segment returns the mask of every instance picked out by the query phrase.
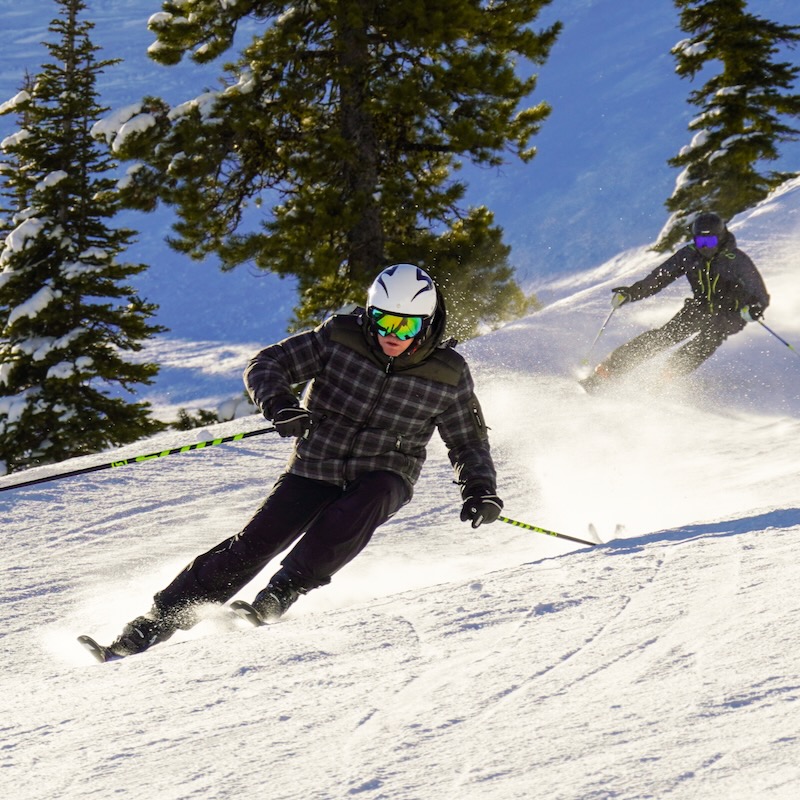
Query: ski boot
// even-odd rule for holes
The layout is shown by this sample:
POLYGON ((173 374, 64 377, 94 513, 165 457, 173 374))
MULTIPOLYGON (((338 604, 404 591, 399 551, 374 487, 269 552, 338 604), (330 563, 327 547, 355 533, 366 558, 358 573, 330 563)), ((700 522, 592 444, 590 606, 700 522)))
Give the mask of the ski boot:
POLYGON ((79 636, 78 640, 99 662, 107 662, 143 652, 155 644, 166 641, 179 629, 188 629, 198 621, 197 616, 190 606, 166 611, 155 604, 150 611, 126 624, 121 634, 108 646, 101 645, 89 636, 79 636))
POLYGON ((592 394, 607 387, 611 379, 611 373, 605 364, 600 363, 589 376, 578 381, 587 393, 592 394))
POLYGON ((291 576, 285 572, 279 570, 273 577, 265 588, 258 593, 252 604, 239 600, 233 602, 230 607, 240 616, 257 626, 265 625, 282 617, 299 596, 307 593, 308 589, 302 586, 291 576))
POLYGON ((174 617, 168 617, 153 609, 149 613, 136 618, 127 624, 120 635, 108 648, 116 657, 124 657, 142 652, 155 644, 165 641, 171 637, 179 628, 177 621, 174 617))

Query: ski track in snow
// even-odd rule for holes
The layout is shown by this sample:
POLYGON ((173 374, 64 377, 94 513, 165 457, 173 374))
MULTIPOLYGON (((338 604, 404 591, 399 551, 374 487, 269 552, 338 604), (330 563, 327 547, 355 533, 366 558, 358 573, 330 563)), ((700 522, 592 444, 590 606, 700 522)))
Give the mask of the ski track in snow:
MULTIPOLYGON (((378 797, 397 769, 421 777, 447 762, 450 775, 436 790, 454 793, 481 785, 491 797, 492 782, 502 780, 502 797, 525 797, 532 780, 545 797, 589 796, 609 785, 610 778, 580 786, 565 786, 566 747, 589 776, 603 765, 603 738, 615 737, 636 754, 617 767, 623 770, 641 760, 641 740, 627 740, 644 715, 651 721, 647 745, 654 761, 665 748, 679 749, 686 768, 669 783, 654 785, 640 764, 638 770, 656 796, 679 791, 682 782, 705 769, 723 797, 726 781, 735 788, 743 765, 753 774, 759 759, 695 758, 693 740, 700 739, 702 726, 723 727, 725 715, 748 705, 757 716, 768 715, 773 704, 795 700, 800 689, 748 668, 728 646, 737 636, 737 621, 727 611, 744 603, 771 608, 774 592, 788 599, 791 586, 776 586, 760 577, 762 558, 742 557, 761 546, 755 537, 773 536, 769 557, 794 554, 790 531, 756 533, 745 531, 652 534, 642 543, 621 542, 484 576, 479 580, 320 615, 307 615, 263 630, 243 629, 216 621, 213 631, 128 661, 90 668, 84 696, 72 689, 74 674, 48 678, 78 706, 29 731, 28 754, 50 747, 60 728, 82 727, 96 764, 109 759, 115 773, 136 775, 135 753, 162 760, 189 738, 203 737, 223 765, 228 755, 237 765, 235 775, 206 764, 197 789, 219 782, 245 785, 257 745, 247 737, 252 728, 287 747, 270 750, 272 778, 312 797, 334 796, 316 788, 322 774, 326 785, 348 787, 347 794, 378 797), (315 748, 316 767, 307 784, 291 765, 297 754, 289 742, 315 748), (116 672, 128 686, 147 685, 156 697, 169 695, 169 709, 139 694, 118 696, 116 672), (101 704, 115 734, 108 742, 94 740, 93 705, 101 704), (198 671, 189 685, 181 686, 185 651, 191 644, 198 645, 198 671), (197 686, 214 680, 214 701, 205 707, 196 703, 197 686), (142 703, 153 720, 144 732, 124 723, 140 716, 142 703), (539 735, 536 719, 559 718, 561 730, 539 735), (509 747, 517 751, 513 764, 527 764, 520 749, 539 766, 533 772, 508 765, 509 747), (597 709, 601 741, 595 741, 587 709, 597 709), (319 708, 310 719, 296 710, 298 691, 304 695, 303 706, 319 708), (219 726, 212 712, 216 706, 226 707, 224 719, 237 721, 219 726), (531 603, 531 584, 539 593, 557 600, 531 603), (521 643, 535 659, 509 657, 521 643), (639 685, 637 705, 627 705, 628 688, 639 685), (683 730, 692 732, 682 745, 669 739, 683 730), (688 701, 675 709, 672 688, 688 701), (631 560, 619 575, 615 563, 620 557, 631 560), (608 715, 614 716, 617 730, 609 730, 608 715), (214 651, 207 673, 201 664, 214 651), (163 736, 148 739, 163 725, 163 736), (730 692, 737 675, 740 691, 730 692), (717 638, 723 647, 708 647, 717 638)), ((429 783, 405 782, 400 796, 432 796, 429 783)), ((153 796, 173 796, 167 775, 147 781, 153 796)), ((769 628, 763 633, 765 646, 777 631, 769 628)), ((795 601, 784 609, 787 619, 797 610, 795 601)), ((774 780, 766 775, 755 785, 768 786, 774 780)), ((103 772, 86 778, 103 782, 103 772)))

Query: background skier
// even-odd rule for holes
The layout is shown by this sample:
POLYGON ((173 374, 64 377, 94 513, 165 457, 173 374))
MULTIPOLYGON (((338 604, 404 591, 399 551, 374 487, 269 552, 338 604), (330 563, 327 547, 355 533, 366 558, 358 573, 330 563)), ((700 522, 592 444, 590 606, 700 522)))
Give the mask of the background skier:
POLYGON ((477 526, 497 520, 503 505, 495 490, 496 477, 483 417, 467 363, 444 338, 446 315, 444 300, 428 274, 412 264, 397 264, 382 271, 369 289, 367 307, 354 314, 335 315, 313 331, 299 333, 261 351, 247 366, 244 377, 250 396, 283 437, 297 437, 286 471, 280 476, 266 500, 243 530, 194 559, 168 586, 156 594, 151 612, 132 621, 106 651, 111 658, 137 653, 198 622, 198 605, 226 602, 293 543, 280 568, 253 602, 262 622, 280 617, 299 596, 325 584, 366 546, 376 529, 409 501, 426 457, 426 446, 437 428, 444 441, 462 493, 461 519, 477 526), (302 406, 292 388, 310 381, 302 406))
POLYGON ((613 288, 613 305, 618 306, 652 296, 682 276, 686 277, 692 290, 692 297, 686 299, 681 310, 662 327, 643 333, 615 350, 581 383, 587 391, 594 391, 611 379, 622 375, 648 358, 681 341, 690 339, 670 356, 665 373, 669 377, 690 373, 711 356, 728 337, 742 330, 747 322, 760 319, 769 303, 769 297, 763 279, 749 257, 737 247, 735 237, 716 213, 702 213, 696 217, 691 226, 692 242, 684 246, 643 279, 631 285, 613 288))

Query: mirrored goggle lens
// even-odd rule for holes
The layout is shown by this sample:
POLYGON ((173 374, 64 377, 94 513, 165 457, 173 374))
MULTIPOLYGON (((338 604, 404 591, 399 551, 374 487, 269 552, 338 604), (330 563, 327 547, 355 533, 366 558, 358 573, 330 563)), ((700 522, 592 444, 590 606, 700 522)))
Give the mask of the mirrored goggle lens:
POLYGON ((718 243, 718 237, 713 235, 708 236, 696 236, 694 239, 695 243, 698 248, 713 248, 717 247, 718 243))
POLYGON ((377 332, 382 336, 393 334, 400 340, 407 340, 413 338, 421 332, 423 325, 424 317, 416 316, 402 316, 385 312, 374 308, 370 311, 372 320, 376 323, 377 332))

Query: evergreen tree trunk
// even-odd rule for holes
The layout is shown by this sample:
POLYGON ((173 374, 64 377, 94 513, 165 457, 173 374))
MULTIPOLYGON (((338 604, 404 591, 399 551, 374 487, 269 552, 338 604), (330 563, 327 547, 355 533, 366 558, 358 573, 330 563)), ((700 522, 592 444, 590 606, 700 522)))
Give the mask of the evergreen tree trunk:
POLYGON ((340 43, 341 104, 340 109, 342 135, 344 142, 343 176, 347 201, 353 204, 354 220, 347 233, 349 280, 359 286, 366 285, 379 270, 384 261, 384 247, 379 205, 377 200, 379 147, 373 120, 366 108, 369 97, 369 78, 370 60, 366 32, 366 21, 363 9, 369 2, 345 0, 339 3, 340 43))

